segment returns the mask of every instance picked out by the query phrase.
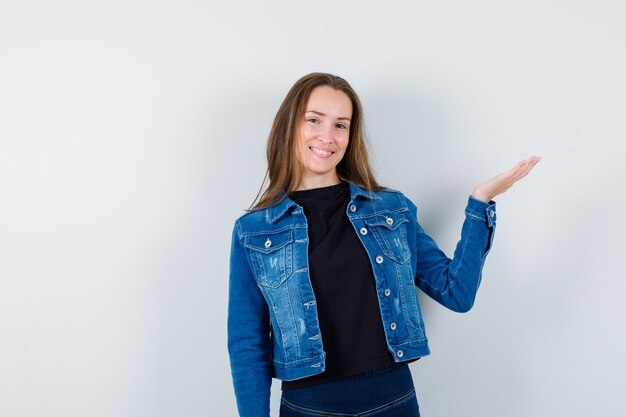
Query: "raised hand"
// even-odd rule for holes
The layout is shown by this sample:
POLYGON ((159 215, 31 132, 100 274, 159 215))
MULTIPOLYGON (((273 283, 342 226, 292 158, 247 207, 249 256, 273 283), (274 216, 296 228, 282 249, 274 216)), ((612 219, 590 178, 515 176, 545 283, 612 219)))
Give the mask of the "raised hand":
POLYGON ((539 156, 532 156, 527 159, 520 161, 511 169, 509 171, 503 172, 488 180, 476 186, 472 192, 472 196, 477 199, 486 202, 488 202, 497 196, 505 192, 514 185, 514 183, 526 176, 541 159, 539 156))

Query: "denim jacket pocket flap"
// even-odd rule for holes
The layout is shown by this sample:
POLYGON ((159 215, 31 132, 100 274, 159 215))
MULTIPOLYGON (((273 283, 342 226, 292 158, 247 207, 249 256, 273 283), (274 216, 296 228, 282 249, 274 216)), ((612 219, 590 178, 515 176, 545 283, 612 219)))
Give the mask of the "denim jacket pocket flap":
POLYGON ((276 288, 282 284, 292 272, 292 252, 293 234, 292 229, 288 229, 277 232, 269 232, 261 234, 251 235, 246 237, 244 244, 250 251, 250 256, 255 276, 259 284, 268 287, 276 288))
POLYGON ((292 230, 290 229, 275 233, 269 233, 257 235, 253 235, 246 237, 244 245, 250 249, 264 253, 270 253, 280 249, 286 245, 293 242, 292 230))
POLYGON ((400 225, 409 221, 406 216, 402 213, 392 213, 388 214, 381 214, 368 218, 364 219, 366 224, 371 227, 384 227, 390 230, 394 230, 400 226, 400 225))
POLYGON ((379 214, 370 218, 364 219, 365 223, 370 227, 376 240, 384 254, 398 263, 404 263, 410 258, 410 254, 407 239, 406 225, 409 221, 405 214, 398 212, 397 213, 379 214))

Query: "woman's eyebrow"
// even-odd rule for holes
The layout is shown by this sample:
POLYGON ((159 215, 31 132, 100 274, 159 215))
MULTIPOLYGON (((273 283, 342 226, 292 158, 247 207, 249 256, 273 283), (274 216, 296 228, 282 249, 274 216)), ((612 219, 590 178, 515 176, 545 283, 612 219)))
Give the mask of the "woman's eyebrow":
MULTIPOLYGON (((306 113, 310 113, 308 112, 314 113, 321 116, 325 116, 327 115, 323 113, 315 110, 306 110, 306 113)), ((348 117, 339 117, 338 120, 347 120, 349 121, 352 120, 348 117)))

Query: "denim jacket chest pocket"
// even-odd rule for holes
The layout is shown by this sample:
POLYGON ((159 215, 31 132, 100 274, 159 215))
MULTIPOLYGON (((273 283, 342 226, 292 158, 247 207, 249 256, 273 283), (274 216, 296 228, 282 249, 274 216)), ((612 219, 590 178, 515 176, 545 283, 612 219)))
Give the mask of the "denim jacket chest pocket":
POLYGON ((410 257, 410 252, 407 239, 407 225, 409 221, 404 213, 391 213, 387 214, 379 214, 373 217, 364 219, 365 223, 373 233, 376 241, 385 255, 398 263, 405 263, 410 257))
POLYGON ((244 244, 250 251, 250 257, 254 274, 259 284, 268 287, 275 288, 279 286, 292 274, 293 264, 292 258, 293 236, 292 228, 275 232, 265 232, 260 234, 250 235, 246 237, 244 244))

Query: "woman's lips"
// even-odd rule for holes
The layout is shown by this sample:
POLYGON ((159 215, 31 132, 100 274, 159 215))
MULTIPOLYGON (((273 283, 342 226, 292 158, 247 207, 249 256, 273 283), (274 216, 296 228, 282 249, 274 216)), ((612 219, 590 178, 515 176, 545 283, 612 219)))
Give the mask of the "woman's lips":
POLYGON ((325 159, 331 157, 334 152, 318 148, 312 146, 308 148, 317 156, 325 159))

